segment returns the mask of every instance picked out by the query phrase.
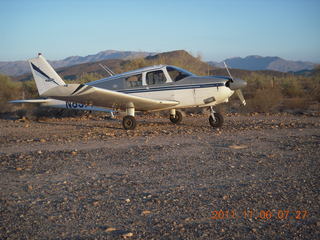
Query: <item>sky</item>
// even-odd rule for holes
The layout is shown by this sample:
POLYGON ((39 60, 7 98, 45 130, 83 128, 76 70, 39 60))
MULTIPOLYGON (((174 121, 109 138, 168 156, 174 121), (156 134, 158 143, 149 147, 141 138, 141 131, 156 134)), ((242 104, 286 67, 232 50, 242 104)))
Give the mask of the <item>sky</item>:
POLYGON ((47 59, 56 60, 75 55, 84 56, 106 50, 140 51, 161 52, 183 49, 190 52, 195 56, 201 56, 203 60, 221 61, 226 58, 233 57, 244 57, 250 55, 277 56, 290 60, 300 60, 320 63, 320 0, 157 0, 50 0, 0 0, 0 61, 6 61, 25 60, 35 56, 40 51, 47 59))

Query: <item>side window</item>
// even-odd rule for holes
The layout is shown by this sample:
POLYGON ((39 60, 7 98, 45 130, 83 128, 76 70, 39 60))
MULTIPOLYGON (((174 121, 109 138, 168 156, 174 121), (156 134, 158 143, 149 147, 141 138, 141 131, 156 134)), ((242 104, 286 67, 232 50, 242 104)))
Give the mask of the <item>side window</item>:
POLYGON ((125 78, 126 86, 130 88, 142 86, 142 75, 140 74, 136 75, 135 75, 125 78))
POLYGON ((146 83, 149 85, 159 84, 164 83, 166 82, 166 78, 162 70, 157 70, 159 71, 148 72, 146 75, 146 83))

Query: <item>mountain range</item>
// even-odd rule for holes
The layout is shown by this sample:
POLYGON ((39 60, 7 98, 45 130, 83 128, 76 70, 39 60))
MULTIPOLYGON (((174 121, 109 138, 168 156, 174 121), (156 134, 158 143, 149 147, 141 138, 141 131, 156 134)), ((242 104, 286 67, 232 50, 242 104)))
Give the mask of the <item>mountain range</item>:
POLYGON ((231 68, 255 71, 258 70, 269 70, 283 72, 296 72, 304 70, 312 70, 316 64, 310 62, 298 61, 292 61, 283 59, 279 57, 264 57, 256 55, 252 55, 244 58, 239 57, 229 58, 225 60, 221 62, 207 62, 211 65, 217 67, 224 67, 224 62, 231 68))
MULTIPOLYGON (((151 56, 156 53, 146 52, 124 51, 109 50, 105 50, 107 51, 102 51, 96 54, 89 55, 85 56, 71 56, 61 60, 49 61, 51 65, 55 68, 67 67, 69 66, 92 62, 96 62, 104 60, 113 59, 134 59, 132 58, 151 56)), ((0 61, 0 73, 11 76, 18 76, 30 72, 30 68, 27 61, 0 61)))
MULTIPOLYGON (((209 65, 220 68, 224 68, 223 62, 226 62, 229 67, 231 68, 247 70, 270 70, 282 72, 297 72, 306 70, 310 70, 314 68, 315 64, 310 62, 296 61, 292 61, 283 59, 279 57, 265 57, 254 55, 243 58, 239 57, 225 59, 224 61, 220 62, 212 62, 214 61, 207 62, 209 65)), ((157 53, 149 52, 121 51, 110 50, 106 50, 98 53, 86 56, 71 56, 61 60, 49 61, 54 68, 59 68, 73 66, 80 64, 97 62, 105 60, 115 59, 119 59, 123 60, 136 58, 141 57, 152 57, 157 53)), ((31 72, 27 61, 9 61, 11 62, 0 61, 0 73, 11 76, 17 76, 25 74, 31 72)))

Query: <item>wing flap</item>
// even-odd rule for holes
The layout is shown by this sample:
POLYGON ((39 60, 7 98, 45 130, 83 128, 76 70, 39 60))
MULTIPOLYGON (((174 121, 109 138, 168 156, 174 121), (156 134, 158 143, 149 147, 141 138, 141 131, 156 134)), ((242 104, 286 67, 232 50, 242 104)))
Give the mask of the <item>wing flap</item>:
POLYGON ((114 91, 91 86, 79 84, 68 84, 70 85, 58 86, 47 91, 43 95, 57 99, 62 100, 69 101, 73 101, 90 105, 111 108, 125 109, 129 107, 135 107, 136 110, 141 111, 148 111, 167 108, 176 105, 180 103, 176 101, 159 100, 141 97, 114 91))

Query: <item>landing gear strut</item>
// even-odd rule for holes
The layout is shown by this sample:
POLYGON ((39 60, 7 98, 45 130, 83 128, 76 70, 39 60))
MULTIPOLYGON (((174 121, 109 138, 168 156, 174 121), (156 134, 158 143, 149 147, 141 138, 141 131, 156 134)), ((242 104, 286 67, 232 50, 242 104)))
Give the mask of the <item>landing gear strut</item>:
POLYGON ((212 106, 210 106, 210 110, 211 114, 210 113, 209 121, 210 125, 214 128, 218 128, 222 127, 224 121, 223 116, 219 113, 214 111, 212 106))
POLYGON ((135 117, 134 116, 135 110, 132 106, 132 108, 127 108, 126 112, 127 114, 128 115, 123 118, 122 124, 124 128, 124 129, 128 130, 132 130, 135 129, 136 125, 137 125, 135 117))
POLYGON ((170 120, 172 123, 177 124, 181 122, 182 120, 182 115, 180 111, 175 111, 177 110, 173 109, 171 110, 170 111, 170 120))

